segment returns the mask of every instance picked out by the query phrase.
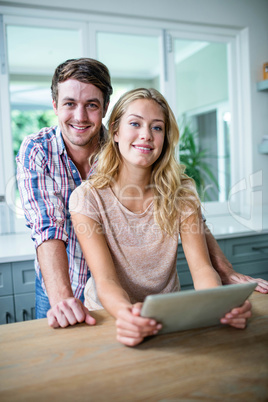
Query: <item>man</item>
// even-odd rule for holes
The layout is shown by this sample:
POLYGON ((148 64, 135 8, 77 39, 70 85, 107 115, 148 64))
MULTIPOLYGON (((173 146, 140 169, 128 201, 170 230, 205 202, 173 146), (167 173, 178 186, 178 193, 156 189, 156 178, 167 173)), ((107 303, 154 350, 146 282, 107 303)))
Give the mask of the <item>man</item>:
MULTIPOLYGON (((32 230, 32 235, 36 248, 36 318, 43 318, 47 316, 49 325, 53 327, 64 327, 84 321, 91 326, 96 323, 83 304, 84 299, 83 290, 90 274, 73 229, 68 208, 70 194, 81 182, 89 177, 95 166, 90 166, 89 157, 96 153, 105 139, 105 130, 102 124, 102 119, 106 114, 112 89, 109 72, 106 66, 94 59, 82 58, 68 60, 57 67, 52 80, 52 97, 53 109, 58 117, 59 127, 44 128, 39 133, 29 136, 23 141, 17 159, 17 170, 18 184, 27 224, 32 230)), ((236 273, 221 251, 216 241, 205 225, 208 248, 212 262, 221 277, 224 284, 253 281, 252 278, 236 273)), ((268 282, 254 279, 259 282, 258 291, 268 292, 268 282)))

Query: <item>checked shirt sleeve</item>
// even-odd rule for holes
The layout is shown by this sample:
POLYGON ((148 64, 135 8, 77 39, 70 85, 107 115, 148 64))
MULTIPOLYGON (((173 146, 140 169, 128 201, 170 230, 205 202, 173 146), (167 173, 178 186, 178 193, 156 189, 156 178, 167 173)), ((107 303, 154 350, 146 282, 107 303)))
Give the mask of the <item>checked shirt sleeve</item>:
POLYGON ((66 219, 66 207, 60 190, 59 185, 53 176, 49 168, 47 157, 41 145, 31 140, 26 138, 23 143, 17 158, 17 176, 18 186, 27 226, 31 228, 33 238, 36 248, 43 242, 49 239, 58 239, 63 240, 66 244, 68 241, 68 236, 64 227, 64 223, 66 219))

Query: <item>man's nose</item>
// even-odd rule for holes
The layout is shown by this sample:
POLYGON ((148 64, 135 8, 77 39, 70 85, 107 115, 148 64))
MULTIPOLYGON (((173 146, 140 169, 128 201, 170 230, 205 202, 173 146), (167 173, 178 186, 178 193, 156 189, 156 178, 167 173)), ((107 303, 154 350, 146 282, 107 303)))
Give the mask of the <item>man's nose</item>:
POLYGON ((88 116, 86 108, 82 106, 78 106, 75 110, 75 119, 80 122, 86 121, 88 120, 88 116))

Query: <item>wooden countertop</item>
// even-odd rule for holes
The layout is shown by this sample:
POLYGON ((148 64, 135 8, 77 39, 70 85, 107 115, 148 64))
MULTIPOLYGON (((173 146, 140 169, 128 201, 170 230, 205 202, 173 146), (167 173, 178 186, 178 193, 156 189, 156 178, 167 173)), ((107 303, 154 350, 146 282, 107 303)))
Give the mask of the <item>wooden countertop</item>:
POLYGON ((267 401, 268 389, 268 296, 255 292, 251 297, 253 305, 253 315, 246 330, 237 330, 231 327, 221 326, 186 331, 149 338, 143 343, 135 348, 125 347, 116 341, 114 320, 104 310, 93 313, 99 323, 93 327, 81 324, 63 329, 52 329, 48 327, 46 319, 4 325, 0 326, 0 401, 71 401, 198 401, 222 400, 235 401, 267 401))

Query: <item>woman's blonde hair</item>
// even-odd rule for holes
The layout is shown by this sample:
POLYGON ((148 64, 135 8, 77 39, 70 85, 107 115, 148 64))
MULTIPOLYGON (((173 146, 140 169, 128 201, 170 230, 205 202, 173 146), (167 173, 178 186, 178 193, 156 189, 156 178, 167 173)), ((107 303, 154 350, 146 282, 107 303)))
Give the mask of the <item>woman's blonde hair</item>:
POLYGON ((108 138, 106 143, 100 152, 97 156, 98 161, 96 169, 90 180, 91 184, 96 188, 103 188, 110 185, 117 177, 121 160, 121 156, 118 148, 118 144, 114 141, 114 135, 118 132, 121 119, 130 104, 134 101, 140 99, 145 99, 155 101, 162 109, 165 121, 165 134, 163 148, 159 157, 152 166, 152 171, 150 187, 152 188, 154 195, 154 217, 163 232, 173 235, 178 232, 179 226, 179 217, 185 214, 196 213, 199 202, 195 187, 193 180, 184 173, 185 167, 176 161, 175 153, 175 149, 179 139, 179 129, 174 115, 165 98, 155 89, 138 88, 130 91, 126 93, 118 100, 113 109, 110 116, 108 126, 108 138))

